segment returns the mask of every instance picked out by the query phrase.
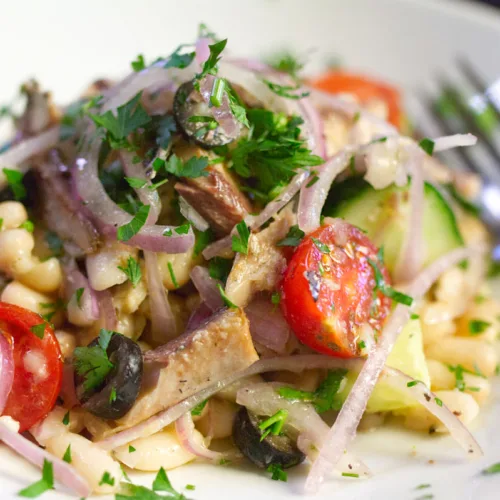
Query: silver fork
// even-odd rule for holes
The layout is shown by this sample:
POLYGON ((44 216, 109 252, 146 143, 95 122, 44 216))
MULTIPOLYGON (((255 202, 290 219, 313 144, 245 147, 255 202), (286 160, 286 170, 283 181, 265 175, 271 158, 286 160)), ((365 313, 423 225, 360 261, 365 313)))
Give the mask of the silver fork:
MULTIPOLYGON (((496 237, 494 259, 500 259, 500 142, 478 125, 477 117, 472 108, 464 98, 459 86, 443 75, 439 75, 438 81, 442 97, 455 108, 451 116, 446 116, 438 110, 438 101, 427 93, 419 94, 419 100, 442 133, 448 135, 457 133, 470 132, 478 137, 478 148, 482 148, 490 161, 481 161, 473 148, 458 148, 454 150, 460 157, 465 168, 471 172, 481 175, 482 187, 477 202, 481 210, 481 215, 496 237)), ((482 104, 489 106, 494 117, 498 121, 495 133, 500 133, 500 77, 495 83, 488 85, 482 78, 470 62, 463 58, 459 58, 457 62, 458 68, 462 76, 475 93, 474 98, 480 100, 482 104)))

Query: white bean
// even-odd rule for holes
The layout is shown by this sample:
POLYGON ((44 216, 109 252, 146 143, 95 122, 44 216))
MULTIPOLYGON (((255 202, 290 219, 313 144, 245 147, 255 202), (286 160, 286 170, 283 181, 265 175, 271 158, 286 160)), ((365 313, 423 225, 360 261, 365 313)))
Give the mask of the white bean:
POLYGON ((42 303, 50 303, 54 300, 49 296, 37 292, 29 288, 17 281, 11 281, 4 289, 1 295, 1 300, 5 302, 23 307, 39 314, 43 314, 48 311, 41 306, 42 303))
POLYGON ((431 359, 427 359, 426 363, 428 368, 431 382, 431 388, 433 391, 438 390, 450 390, 455 387, 456 379, 454 373, 442 362, 431 359))
POLYGON ((26 209, 22 203, 15 201, 6 201, 1 203, 0 204, 0 219, 2 219, 2 224, 1 229, 3 230, 17 228, 28 219, 28 217, 26 209))
POLYGON ((500 304, 496 301, 490 298, 482 299, 480 296, 470 307, 464 315, 457 321, 458 329, 457 334, 470 337, 471 335, 471 327, 474 321, 483 321, 485 328, 476 334, 478 338, 492 342, 497 338, 500 327, 500 323, 498 320, 500 313, 500 304))
POLYGON ((481 373, 488 377, 492 376, 495 372, 498 358, 494 347, 486 342, 475 338, 457 337, 447 337, 436 342, 426 346, 425 351, 427 357, 433 359, 452 365, 460 365, 473 372, 477 367, 481 373))
POLYGON ((200 258, 194 256, 194 246, 189 251, 179 254, 172 254, 158 253, 158 264, 164 285, 169 290, 176 290, 172 277, 173 274, 179 287, 185 285, 190 279, 189 275, 192 269, 200 262, 200 258), (171 266, 171 270, 169 270, 169 263, 171 266))
MULTIPOLYGON (((115 455, 118 460, 133 469, 137 469, 143 471, 157 471, 162 467, 167 470, 178 467, 195 459, 196 456, 184 450, 181 446, 176 435, 175 426, 170 426, 162 431, 149 437, 137 439, 129 444, 115 449, 115 455), (129 453, 129 446, 135 447, 135 451, 129 453)), ((202 437, 196 430, 195 432, 201 441, 202 437)))
POLYGON ((463 375, 465 387, 465 392, 471 395, 476 401, 480 405, 484 404, 488 399, 491 392, 491 383, 486 379, 482 377, 468 373, 464 373, 463 375))
POLYGON ((0 232, 0 269, 10 275, 14 275, 28 272, 34 265, 32 255, 32 251, 34 247, 34 240, 33 235, 24 229, 12 229, 0 232))
POLYGON ((18 279, 28 286, 42 292, 54 292, 58 290, 62 282, 62 273, 61 266, 58 259, 54 257, 42 262, 37 262, 33 258, 33 267, 25 273, 19 275, 18 279))
POLYGON ((55 330, 55 334, 59 344, 63 358, 69 358, 71 357, 76 346, 76 338, 74 334, 63 330, 55 330))
MULTIPOLYGON (((479 406, 471 395, 457 390, 451 391, 439 391, 435 392, 437 398, 441 399, 444 404, 466 425, 475 419, 479 412, 479 406)), ((448 432, 445 426, 432 414, 424 406, 414 406, 397 413, 404 415, 405 419, 405 426, 413 430, 428 431, 433 430, 437 432, 448 432)))

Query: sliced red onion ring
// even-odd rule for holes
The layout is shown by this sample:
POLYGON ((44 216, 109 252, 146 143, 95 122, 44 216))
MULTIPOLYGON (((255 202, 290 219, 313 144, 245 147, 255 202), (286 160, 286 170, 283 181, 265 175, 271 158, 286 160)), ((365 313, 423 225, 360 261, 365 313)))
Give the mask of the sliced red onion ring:
POLYGON ((36 466, 41 469, 45 460, 50 461, 53 465, 55 479, 75 493, 79 497, 88 497, 91 493, 91 488, 87 482, 72 466, 41 448, 18 433, 13 431, 4 423, 0 421, 0 439, 14 451, 36 466))
POLYGON ((410 157, 406 165, 407 174, 411 176, 410 194, 409 192, 410 204, 410 212, 408 224, 408 231, 405 237, 394 273, 394 279, 396 283, 400 283, 409 282, 416 277, 422 266, 423 242, 424 188, 424 179, 423 168, 424 154, 423 150, 416 145, 412 145, 408 149, 410 157))
POLYGON ((189 221, 190 221, 197 230, 201 231, 205 231, 209 228, 209 224, 189 203, 181 196, 179 196, 179 206, 181 214, 189 221))
POLYGON ((315 168, 317 172, 318 179, 313 185, 307 184, 302 185, 299 199, 298 218, 298 226, 307 234, 314 230, 320 226, 320 219, 322 210, 332 183, 337 175, 343 171, 347 166, 352 155, 344 150, 335 155, 325 163, 315 168))
POLYGON ((477 137, 472 134, 455 134, 455 135, 439 137, 433 140, 434 144, 434 152, 438 152, 443 151, 457 147, 463 147, 472 146, 477 143, 477 137))
MULTIPOLYGON (((224 380, 220 381, 164 411, 160 412, 137 425, 98 442, 101 447, 107 450, 111 450, 128 443, 136 439, 149 436, 159 431, 176 420, 186 412, 191 410, 203 401, 242 378, 257 374, 274 371, 284 371, 300 372, 306 369, 333 369, 342 368, 360 372, 366 362, 361 359, 344 359, 318 355, 297 355, 292 356, 261 359, 245 370, 231 375, 224 380)), ((462 445, 468 449, 480 450, 471 434, 445 406, 441 407, 433 403, 433 398, 431 403, 425 402, 428 409, 440 419, 449 430, 453 427, 453 435, 462 445)), ((385 368, 382 373, 385 382, 392 385, 394 376, 400 377, 403 383, 394 383, 398 388, 402 388, 422 403, 420 383, 408 388, 408 383, 414 379, 396 370, 385 368)), ((436 269, 431 271, 436 274, 436 269)))
POLYGON ((163 344, 171 340, 177 336, 177 330, 174 316, 169 303, 167 293, 160 276, 157 257, 156 253, 150 252, 144 252, 151 313, 151 322, 153 337, 156 342, 163 344))
MULTIPOLYGON (((22 165, 26 160, 49 149, 54 146, 59 142, 59 136, 60 132, 58 126, 51 128, 40 134, 26 139, 14 145, 0 155, 0 169, 7 168, 18 170, 25 172, 28 168, 22 165)), ((3 176, 0 187, 4 187, 6 182, 3 176)))
MULTIPOLYGON (((329 427, 318 414, 312 405, 298 401, 290 401, 278 395, 275 388, 284 386, 282 384, 260 383, 242 387, 238 390, 236 402, 259 416, 271 416, 281 409, 288 411, 286 424, 291 426, 310 439, 307 456, 311 457, 311 443, 316 449, 320 449, 324 439, 328 433, 329 427)), ((350 454, 344 453, 338 465, 338 473, 347 472, 356 473, 365 478, 372 475, 368 467, 350 454)))
POLYGON ((219 461, 223 459, 228 460, 232 460, 239 455, 234 451, 226 452, 218 452, 210 450, 202 443, 200 443, 195 434, 195 426, 190 412, 187 412, 174 422, 175 423, 177 436, 183 449, 188 452, 198 457, 208 459, 208 460, 219 461))
POLYGON ((206 61, 210 57, 210 52, 209 45, 211 41, 209 38, 201 37, 196 40, 195 47, 196 56, 195 57, 197 63, 201 68, 206 61))
POLYGON ((78 326, 91 326, 99 317, 99 307, 96 296, 87 279, 78 269, 73 259, 64 265, 64 297, 67 304, 68 320, 72 323, 78 326), (83 292, 78 301, 76 297, 76 291, 83 288, 83 292))
POLYGON ((186 326, 186 332, 190 332, 197 329, 202 325, 212 316, 213 312, 205 303, 201 303, 193 312, 190 317, 186 326))
MULTIPOLYGON (((319 457, 314 463, 306 483, 306 490, 312 492, 317 491, 328 470, 337 463, 344 451, 350 444, 356 435, 356 431, 370 396, 401 330, 408 321, 411 309, 399 303, 386 323, 379 341, 372 350, 345 402, 320 451, 319 457)), ((466 259, 484 251, 483 247, 469 247, 455 250, 441 257, 428 267, 412 282, 407 291, 414 299, 420 299, 444 271, 466 259)), ((483 453, 471 435, 463 432, 464 428, 455 417, 452 427, 448 427, 452 421, 450 416, 450 420, 443 421, 455 438, 460 437, 459 443, 468 451, 470 456, 479 456, 483 453)), ((424 405, 435 414, 439 406, 435 403, 435 399, 431 398, 430 404, 424 405)), ((425 403, 419 398, 420 403, 425 403)))
POLYGON ((250 330, 253 340, 277 353, 282 354, 286 352, 286 345, 290 337, 290 329, 281 312, 279 307, 271 303, 270 297, 264 295, 260 295, 253 299, 251 303, 244 309, 250 323, 250 330))
POLYGON ((217 256, 221 256, 231 250, 232 238, 232 234, 229 235, 209 245, 203 250, 202 254, 205 259, 209 260, 217 256))
POLYGON ((12 388, 14 375, 13 347, 7 340, 4 335, 0 332, 0 415, 2 414, 12 388))
POLYGON ((100 315, 99 319, 106 329, 109 330, 115 331, 117 327, 118 321, 116 311, 113 303, 112 296, 109 290, 103 290, 101 291, 94 291, 98 302, 100 311, 100 315))
POLYGON ((208 269, 201 266, 195 266, 192 270, 190 274, 191 279, 199 294, 203 302, 209 307, 211 311, 215 311, 223 307, 223 302, 217 286, 218 281, 210 277, 208 269))
MULTIPOLYGON (((81 157, 76 160, 76 165, 72 170, 76 187, 81 198, 85 204, 85 208, 91 212, 93 217, 100 226, 102 231, 106 236, 116 238, 116 231, 118 227, 128 223, 132 220, 132 216, 117 206, 108 196, 98 177, 97 162, 100 146, 98 141, 94 141, 89 150, 86 158, 81 157)), ((187 234, 177 234, 174 227, 154 225, 144 225, 137 234, 124 243, 128 245, 155 252, 178 253, 184 253, 194 245, 194 235, 191 228, 187 234), (165 236, 166 231, 171 236, 165 236)))
POLYGON ((240 134, 240 126, 238 122, 231 111, 229 104, 229 99, 226 91, 225 94, 224 92, 220 106, 215 106, 211 105, 211 97, 213 88, 217 78, 212 75, 208 75, 200 81, 200 93, 210 112, 229 138, 236 139, 240 134))
POLYGON ((309 131, 308 148, 317 155, 325 159, 327 158, 327 152, 323 121, 318 111, 311 101, 309 97, 301 98, 298 103, 301 110, 301 114, 309 131))

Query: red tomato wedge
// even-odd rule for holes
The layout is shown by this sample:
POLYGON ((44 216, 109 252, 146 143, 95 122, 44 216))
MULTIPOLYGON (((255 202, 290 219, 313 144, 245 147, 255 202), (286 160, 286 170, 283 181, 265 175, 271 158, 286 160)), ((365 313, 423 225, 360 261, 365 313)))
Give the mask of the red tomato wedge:
POLYGON ((339 219, 330 219, 331 224, 323 226, 304 238, 295 251, 286 269, 282 283, 281 305, 284 316, 300 341, 318 352, 338 357, 348 358, 360 355, 363 340, 368 347, 367 332, 373 335, 379 332, 390 309, 392 301, 375 288, 376 284, 374 270, 368 259, 377 264, 388 286, 391 282, 387 271, 377 257, 377 249, 359 229, 339 219))
POLYGON ((324 74, 311 82, 312 86, 329 93, 351 93, 358 97, 361 103, 365 104, 372 100, 377 99, 384 101, 388 108, 388 121, 399 129, 403 123, 403 116, 400 92, 396 88, 368 77, 361 75, 349 73, 342 71, 331 71, 324 74))
MULTIPOLYGON (((3 414, 11 417, 20 423, 20 432, 27 430, 44 418, 52 409, 56 401, 61 387, 63 363, 59 344, 51 327, 36 313, 15 305, 0 302, 0 331, 12 345, 15 365, 13 386, 7 401, 3 414), (45 323, 43 338, 39 338, 30 328, 45 323)), ((41 331, 35 330, 41 337, 41 331)))

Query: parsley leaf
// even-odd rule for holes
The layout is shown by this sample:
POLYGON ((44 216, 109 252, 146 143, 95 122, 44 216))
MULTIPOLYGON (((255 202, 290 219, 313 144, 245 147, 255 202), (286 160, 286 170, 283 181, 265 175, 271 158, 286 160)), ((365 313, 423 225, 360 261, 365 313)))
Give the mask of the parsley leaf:
POLYGON ((298 246, 300 242, 301 242, 305 235, 304 231, 299 228, 297 224, 293 226, 291 226, 285 238, 277 242, 277 246, 289 246, 293 247, 298 246))
POLYGON ((188 52, 180 53, 188 46, 184 45, 180 45, 169 57, 163 67, 168 68, 174 67, 176 68, 183 69, 189 66, 193 60, 195 56, 195 51, 192 50, 188 52))
POLYGON ((154 165, 153 165, 156 171, 163 167, 169 173, 177 177, 194 178, 208 176, 208 172, 206 169, 209 163, 208 158, 204 156, 200 157, 193 156, 188 161, 184 162, 176 155, 173 153, 167 161, 161 160, 154 165))
MULTIPOLYGON (((22 223, 19 227, 20 229, 24 229, 30 233, 33 233, 34 229, 34 223, 30 220, 26 220, 26 221, 22 223)), ((1 229, 1 225, 0 227, 1 229)))
POLYGON ((213 257, 209 262, 209 266, 208 268, 210 277, 221 281, 225 283, 229 274, 231 270, 232 264, 232 260, 219 257, 213 257))
POLYGON ((271 473, 272 474, 271 479, 277 481, 281 481, 286 482, 287 480, 287 474, 283 469, 281 465, 272 463, 274 464, 269 465, 267 469, 267 471, 271 473))
POLYGON ((125 177, 125 179, 129 185, 130 187, 138 189, 142 188, 147 185, 147 181, 146 180, 135 177, 125 177))
POLYGON ((78 288, 75 292, 75 299, 78 307, 81 309, 81 301, 83 294, 85 290, 84 288, 78 288))
POLYGON ((36 336, 41 339, 45 338, 44 337, 44 336, 46 325, 45 323, 39 323, 41 324, 33 325, 30 329, 30 331, 36 336))
POLYGON ((194 416, 200 416, 208 402, 208 398, 200 403, 191 410, 191 415, 194 416))
POLYGON ((211 228, 210 228, 205 231, 199 231, 195 229, 195 236, 194 255, 196 256, 200 255, 203 250, 216 238, 211 228))
POLYGON ((113 148, 121 148, 127 145, 126 139, 128 135, 151 122, 151 118, 139 101, 141 97, 141 91, 137 95, 128 102, 117 108, 116 117, 111 110, 101 115, 89 114, 94 123, 106 131, 108 140, 113 148))
POLYGON ((490 475, 500 473, 500 462, 495 464, 494 464, 487 468, 482 470, 481 473, 484 475, 490 475))
POLYGON ((35 498, 39 496, 43 493, 49 490, 54 489, 54 484, 53 463, 44 458, 42 473, 42 479, 36 482, 24 489, 17 494, 22 497, 29 498, 35 498))
POLYGON ((3 172, 6 178, 8 184, 13 193, 16 200, 21 200, 26 198, 27 193, 23 183, 24 174, 20 171, 7 168, 3 168, 3 172))
POLYGON ((127 261, 127 267, 118 266, 117 265, 118 269, 125 273, 128 279, 131 283, 134 288, 135 288, 142 278, 142 274, 140 266, 138 262, 134 257, 130 256, 127 261))
POLYGON ((246 255, 248 252, 248 245, 250 234, 249 229, 245 222, 246 221, 242 221, 237 224, 236 228, 239 235, 232 235, 232 249, 233 251, 242 253, 246 255))
POLYGON ((161 491, 169 493, 177 497, 181 495, 174 489, 170 481, 164 468, 161 467, 153 483, 153 491, 161 491))
POLYGON ((278 54, 268 60, 268 64, 272 67, 278 71, 289 74, 292 78, 296 79, 298 78, 298 74, 303 68, 304 64, 295 56, 289 52, 283 52, 285 53, 278 54))
POLYGON ((68 410, 63 417, 62 424, 68 426, 70 422, 70 411, 68 410))
POLYGON ((135 60, 131 62, 131 66, 134 72, 138 72, 146 68, 144 56, 140 53, 135 60))
POLYGON ((115 482, 115 478, 111 476, 111 475, 109 472, 105 471, 99 483, 99 485, 102 485, 106 484, 112 486, 114 486, 115 482))
POLYGON ((311 237, 311 239, 320 252, 324 254, 328 254, 330 253, 330 249, 328 245, 322 242, 318 239, 313 237, 311 237))
POLYGON ((340 386, 348 371, 344 369, 339 369, 337 370, 330 370, 325 380, 320 385, 316 391, 312 392, 299 390, 288 387, 282 387, 277 390, 278 394, 288 400, 299 400, 312 403, 319 413, 327 411, 331 409, 338 409, 338 401, 336 400, 336 396, 340 388, 340 386))
POLYGON ((468 325, 469 329, 469 333, 472 337, 473 336, 479 335, 485 332, 491 325, 491 323, 489 322, 477 319, 473 319, 471 320, 470 320, 468 325))
POLYGON ((202 71, 197 77, 198 81, 199 80, 208 74, 216 74, 217 70, 217 65, 221 58, 220 55, 225 48, 227 43, 227 39, 224 39, 209 46, 210 54, 208 58, 203 65, 202 71))
POLYGON ((432 156, 434 150, 435 142, 428 138, 423 138, 419 143, 420 148, 426 152, 429 156, 432 156))
POLYGON ((122 226, 118 227, 117 232, 117 239, 120 241, 127 241, 137 234, 144 225, 148 217, 150 209, 150 205, 141 205, 137 212, 130 222, 127 223, 122 226))
POLYGON ((128 450, 129 453, 132 453, 136 451, 136 448, 131 445, 129 445, 128 450))
POLYGON ((77 374, 84 377, 84 381, 83 386, 86 391, 98 388, 104 381, 107 376, 114 367, 113 363, 109 360, 107 353, 107 348, 114 332, 103 329, 101 329, 98 340, 98 344, 90 347, 78 347, 74 350, 73 357, 73 362, 77 374))
POLYGON ((188 234, 191 225, 189 222, 179 226, 174 231, 178 234, 188 234))
POLYGON ((305 91, 298 93, 292 93, 300 89, 300 84, 292 86, 288 85, 281 85, 270 81, 263 78, 263 81, 268 87, 271 91, 278 95, 282 97, 297 100, 309 96, 310 92, 309 91, 305 91))
POLYGON ((67 463, 71 464, 72 460, 71 449, 71 444, 69 444, 63 456, 63 461, 67 462, 67 463))
POLYGON ((217 283, 217 287, 218 289, 224 304, 228 307, 231 308, 237 308, 238 306, 233 303, 227 296, 221 284, 219 283, 217 283))

